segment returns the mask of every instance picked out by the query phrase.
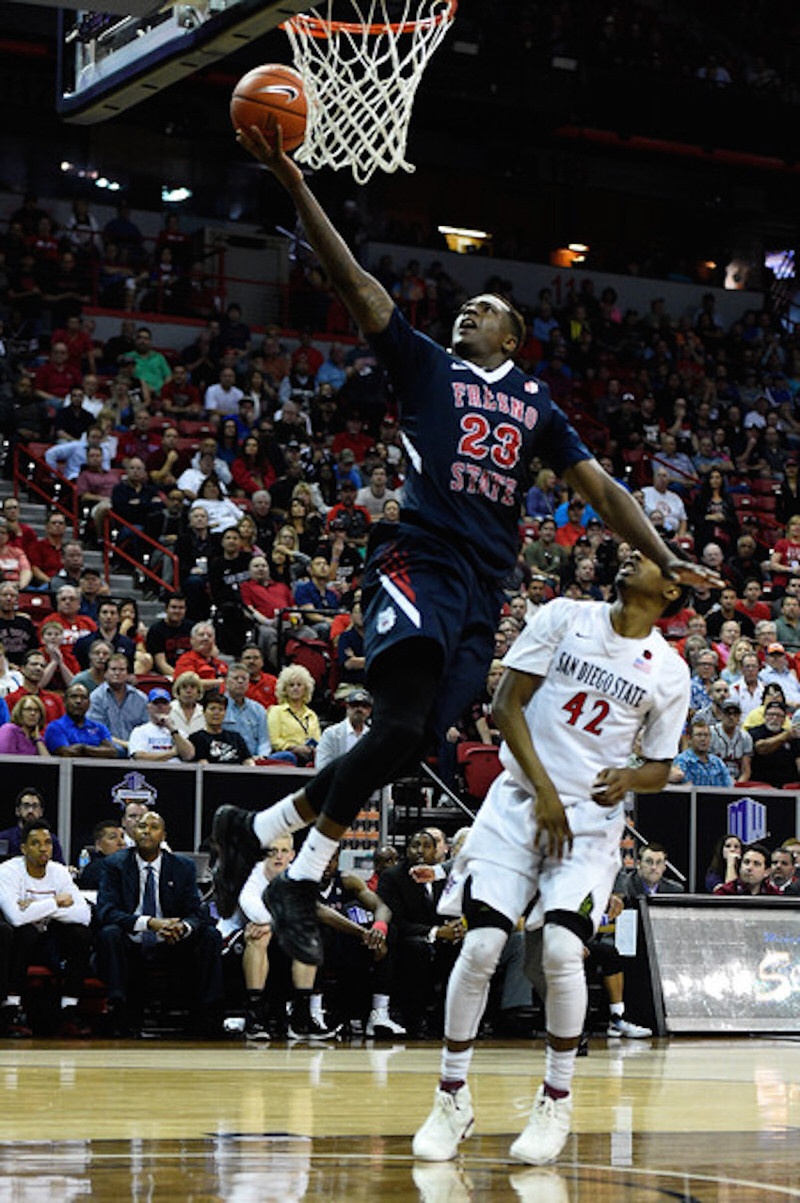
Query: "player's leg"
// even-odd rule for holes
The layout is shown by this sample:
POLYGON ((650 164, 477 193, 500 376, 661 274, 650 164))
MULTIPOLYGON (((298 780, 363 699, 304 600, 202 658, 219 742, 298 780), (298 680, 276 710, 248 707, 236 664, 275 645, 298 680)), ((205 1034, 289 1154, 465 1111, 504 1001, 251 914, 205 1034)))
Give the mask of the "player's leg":
MULTIPOLYGON (((473 1123, 471 1096, 467 1082, 474 1043, 486 1006, 491 980, 515 922, 526 910, 536 890, 535 862, 528 872, 520 872, 502 863, 502 845, 493 838, 495 859, 490 862, 471 858, 467 868, 468 876, 464 889, 463 915, 468 929, 448 982, 445 1011, 445 1038, 441 1056, 440 1080, 435 1093, 433 1108, 413 1139, 413 1155, 423 1160, 444 1161, 455 1158, 460 1142, 470 1134, 473 1123)), ((491 809, 502 792, 498 789, 483 804, 491 809)), ((476 836, 475 847, 479 849, 482 831, 479 823, 469 838, 476 836)))
MULTIPOLYGON (((374 661, 369 677, 373 695, 372 724, 350 752, 329 764, 301 790, 293 793, 257 814, 230 804, 219 808, 214 817, 212 840, 217 854, 214 870, 216 907, 222 916, 232 914, 252 866, 277 837, 296 832, 318 820, 318 834, 312 833, 301 848, 297 873, 292 878, 318 881, 345 831, 372 792, 401 774, 406 765, 415 763, 423 747, 427 721, 442 675, 443 653, 432 640, 417 638, 393 645, 374 661)), ((290 956, 301 955, 299 949, 285 949, 290 956)))
POLYGON ((510 1149, 512 1157, 533 1164, 545 1164, 557 1158, 569 1136, 572 1113, 571 1086, 588 998, 584 966, 584 939, 590 935, 591 929, 582 916, 569 912, 553 911, 546 916, 542 945, 542 968, 546 982, 545 1016, 546 1020, 546 1062, 544 1078, 537 1091, 529 1123, 510 1149))
POLYGON ((513 924, 504 916, 494 911, 480 915, 486 925, 471 926, 464 937, 458 958, 448 981, 445 1009, 445 1035, 440 1064, 440 1080, 435 1093, 433 1108, 424 1123, 415 1134, 412 1147, 414 1156, 423 1160, 446 1161, 455 1157, 460 1143, 470 1134, 474 1121, 471 1097, 467 1081, 474 1043, 486 1005, 491 979, 513 924))
POLYGON ((418 761, 424 746, 429 712, 442 674, 443 659, 439 646, 430 640, 414 639, 393 646, 376 661, 370 678, 373 694, 373 721, 370 728, 347 754, 336 761, 332 774, 322 783, 315 779, 305 789, 311 807, 321 813, 288 872, 273 880, 264 895, 275 924, 276 935, 287 954, 306 963, 320 964, 323 952, 315 913, 319 882, 345 831, 374 790, 393 780, 418 761))
POLYGON ((608 822, 602 809, 591 803, 571 808, 570 821, 575 838, 572 852, 561 862, 545 862, 539 881, 545 920, 542 944, 542 970, 546 985, 545 1012, 547 1034, 545 1074, 536 1094, 528 1125, 511 1147, 511 1157, 533 1164, 545 1164, 558 1158, 570 1132, 572 1108, 571 1087, 587 1007, 588 991, 584 969, 584 951, 606 907, 619 859, 619 841, 623 822, 621 809, 617 822, 608 822))

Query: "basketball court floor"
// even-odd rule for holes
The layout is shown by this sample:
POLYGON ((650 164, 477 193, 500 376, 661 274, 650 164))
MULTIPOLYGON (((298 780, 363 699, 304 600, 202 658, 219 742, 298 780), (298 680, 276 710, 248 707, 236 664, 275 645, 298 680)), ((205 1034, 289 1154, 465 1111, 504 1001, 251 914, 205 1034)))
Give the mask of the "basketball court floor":
POLYGON ((354 1041, 323 1048, 277 1042, 260 1047, 169 1042, 1 1043, 0 1048, 0 1203, 64 1203, 86 1198, 101 1203, 191 1202, 288 1203, 303 1199, 355 1203, 394 1200, 428 1203, 529 1200, 533 1203, 653 1203, 765 1203, 800 1196, 800 1046, 789 1039, 678 1039, 648 1042, 594 1041, 589 1058, 578 1060, 573 1133, 557 1166, 538 1169, 511 1162, 507 1148, 524 1124, 543 1061, 541 1043, 487 1041, 478 1046, 471 1082, 478 1123, 457 1162, 435 1165, 413 1162, 409 1138, 429 1109, 439 1064, 436 1044, 387 1045, 354 1041))

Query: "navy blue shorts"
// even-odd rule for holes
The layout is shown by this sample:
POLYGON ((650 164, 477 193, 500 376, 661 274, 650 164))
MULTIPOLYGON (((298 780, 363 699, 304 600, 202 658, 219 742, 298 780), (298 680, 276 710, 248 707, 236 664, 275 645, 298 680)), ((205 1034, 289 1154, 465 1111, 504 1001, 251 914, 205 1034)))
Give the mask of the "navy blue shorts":
POLYGON ((404 641, 421 638, 434 641, 442 651, 443 667, 440 690, 432 715, 433 726, 441 733, 455 721, 482 690, 494 650, 494 634, 505 597, 498 583, 479 575, 462 553, 435 534, 401 522, 396 536, 376 547, 369 559, 362 587, 362 602, 365 614, 365 650, 368 684, 371 667, 384 651, 404 641))

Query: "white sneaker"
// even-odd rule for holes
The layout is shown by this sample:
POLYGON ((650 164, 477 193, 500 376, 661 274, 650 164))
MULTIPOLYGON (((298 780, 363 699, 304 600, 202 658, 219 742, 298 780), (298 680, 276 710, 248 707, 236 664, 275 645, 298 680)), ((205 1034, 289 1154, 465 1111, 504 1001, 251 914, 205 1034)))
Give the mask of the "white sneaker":
POLYGON ((459 1145, 471 1132, 474 1122, 474 1116, 469 1088, 466 1084, 453 1093, 437 1088, 432 1109, 428 1117, 413 1138, 412 1149, 414 1157, 429 1161, 449 1161, 457 1155, 459 1145))
POLYGON ((365 1033, 366 1037, 383 1037, 406 1036, 406 1028, 393 1021, 387 1009, 373 1009, 370 1013, 366 1026, 365 1033))
POLYGON ((614 1038, 646 1039, 652 1036, 652 1030, 646 1027, 638 1025, 626 1020, 622 1017, 612 1016, 610 1019, 607 1030, 607 1037, 614 1038))
POLYGON ((517 1160, 536 1165, 546 1164, 555 1160, 562 1150, 570 1133, 572 1109, 572 1095, 556 1100, 545 1093, 543 1085, 538 1089, 527 1126, 511 1146, 510 1155, 517 1160))

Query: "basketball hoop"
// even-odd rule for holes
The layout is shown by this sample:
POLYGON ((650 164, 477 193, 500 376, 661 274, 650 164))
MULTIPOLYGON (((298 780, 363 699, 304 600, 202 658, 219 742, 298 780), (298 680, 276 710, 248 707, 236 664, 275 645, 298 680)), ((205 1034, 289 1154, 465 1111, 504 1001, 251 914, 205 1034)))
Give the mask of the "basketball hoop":
POLYGON ((457 9, 457 0, 346 0, 346 5, 329 0, 325 5, 296 16, 282 24, 291 42, 295 67, 303 78, 309 108, 304 142, 293 157, 312 168, 330 166, 337 170, 349 166, 357 182, 365 183, 378 168, 386 172, 415 170, 405 157, 409 122, 417 88, 427 63, 447 33, 457 9))

